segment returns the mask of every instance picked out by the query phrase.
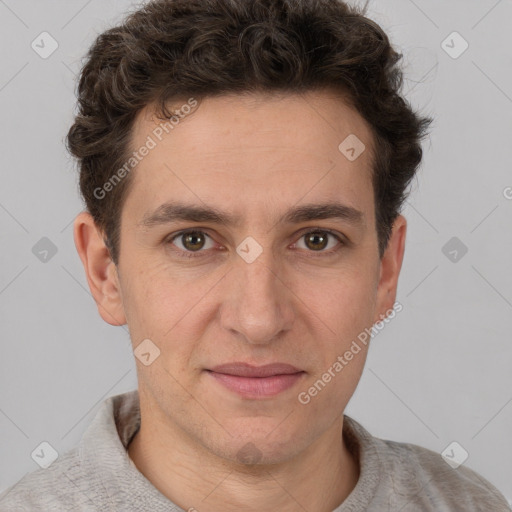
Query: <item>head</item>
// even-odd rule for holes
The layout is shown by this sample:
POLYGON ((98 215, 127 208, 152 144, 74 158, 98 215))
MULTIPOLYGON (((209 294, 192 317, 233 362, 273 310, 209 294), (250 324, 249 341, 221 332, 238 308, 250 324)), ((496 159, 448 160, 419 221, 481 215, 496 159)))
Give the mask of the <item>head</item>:
POLYGON ((80 189, 88 210, 75 220, 75 241, 102 319, 113 325, 128 324, 134 349, 147 339, 160 353, 149 366, 137 361, 141 399, 151 405, 155 420, 179 430, 211 452, 234 461, 242 448, 252 442, 268 463, 284 460, 313 444, 340 416, 358 384, 369 344, 362 343, 341 371, 335 365, 362 333, 392 310, 404 251, 406 222, 400 211, 422 155, 420 142, 431 119, 419 117, 399 94, 402 80, 398 55, 381 29, 361 12, 339 1, 243 0, 160 0, 149 3, 97 38, 82 70, 78 90, 79 110, 66 142, 80 165, 80 189), (289 363, 304 372, 292 388, 262 399, 242 398, 214 380, 209 369, 236 360, 258 366, 271 362, 289 363), (307 404, 297 396, 315 384, 327 372, 332 376, 307 404))

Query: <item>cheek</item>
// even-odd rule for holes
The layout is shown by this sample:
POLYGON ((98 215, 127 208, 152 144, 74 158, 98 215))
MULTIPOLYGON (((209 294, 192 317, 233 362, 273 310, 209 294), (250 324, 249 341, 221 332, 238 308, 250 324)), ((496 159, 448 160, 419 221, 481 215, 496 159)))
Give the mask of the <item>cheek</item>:
POLYGON ((161 360, 168 367, 174 367, 177 372, 179 366, 183 366, 185 361, 189 360, 192 352, 197 349, 206 328, 214 319, 216 309, 211 301, 214 286, 219 279, 219 275, 199 276, 189 279, 180 278, 174 269, 169 269, 168 265, 161 264, 152 266, 147 265, 144 270, 136 272, 128 284, 128 294, 125 311, 134 345, 147 338, 151 339, 159 348, 162 356, 161 360))
POLYGON ((368 337, 364 330, 371 328, 375 303, 375 287, 372 280, 356 273, 347 273, 343 276, 325 282, 323 287, 314 293, 309 292, 307 304, 310 317, 321 320, 317 325, 312 327, 311 349, 317 356, 314 373, 301 390, 306 392, 310 400, 308 414, 323 414, 322 411, 329 410, 335 415, 345 407, 356 388, 363 370, 368 350, 368 337), (318 335, 321 329, 322 335, 318 335))
POLYGON ((180 287, 169 278, 164 269, 160 266, 152 265, 147 262, 125 260, 126 269, 125 276, 129 276, 122 281, 123 306, 131 332, 145 337, 158 336, 172 327, 173 323, 178 322, 176 318, 184 307, 186 300, 180 287))
POLYGON ((330 338, 332 343, 340 348, 344 346, 350 337, 354 337, 367 327, 372 325, 376 303, 376 284, 372 277, 372 272, 365 272, 353 269, 343 269, 335 274, 315 280, 305 280, 297 293, 308 307, 310 316, 319 320, 326 328, 326 335, 330 338))
POLYGON ((358 384, 362 373, 367 353, 367 347, 360 343, 359 348, 355 349, 350 361, 345 360, 342 364, 336 357, 343 357, 347 350, 341 350, 332 356, 328 363, 316 374, 311 377, 300 390, 301 394, 297 396, 300 409, 307 417, 313 428, 319 427, 317 422, 321 421, 327 424, 336 419, 344 411, 358 384))

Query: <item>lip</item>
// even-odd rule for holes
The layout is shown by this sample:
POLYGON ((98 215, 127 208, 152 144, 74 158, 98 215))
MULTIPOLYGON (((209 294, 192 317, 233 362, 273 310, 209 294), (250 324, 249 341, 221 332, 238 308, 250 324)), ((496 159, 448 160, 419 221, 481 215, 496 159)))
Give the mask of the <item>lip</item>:
POLYGON ((255 366, 242 362, 235 362, 219 365, 208 370, 218 373, 229 375, 244 377, 263 378, 278 375, 288 375, 302 372, 298 368, 286 363, 273 363, 260 366, 255 366))
POLYGON ((305 372, 291 365, 284 363, 273 363, 261 366, 253 366, 249 364, 240 362, 234 362, 217 366, 207 371, 214 379, 226 388, 247 399, 259 399, 272 397, 294 386, 303 376, 305 372))

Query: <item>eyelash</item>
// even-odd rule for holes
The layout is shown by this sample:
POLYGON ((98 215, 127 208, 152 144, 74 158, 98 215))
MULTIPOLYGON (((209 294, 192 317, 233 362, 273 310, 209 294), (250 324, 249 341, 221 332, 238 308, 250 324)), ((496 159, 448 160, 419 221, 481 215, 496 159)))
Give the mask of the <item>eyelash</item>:
MULTIPOLYGON (((331 230, 323 228, 313 228, 303 233, 299 236, 299 240, 305 236, 312 233, 327 233, 336 239, 340 243, 336 248, 326 251, 319 251, 316 255, 314 251, 307 251, 313 253, 310 257, 319 257, 333 255, 339 251, 347 243, 337 233, 331 230)), ((169 245, 173 244, 174 240, 181 236, 191 233, 201 233, 211 238, 204 230, 198 229, 188 229, 172 235, 166 239, 165 243, 169 245)), ((179 257, 190 259, 192 258, 201 257, 205 250, 200 250, 195 252, 191 251, 184 251, 180 249, 172 249, 175 254, 179 257)))

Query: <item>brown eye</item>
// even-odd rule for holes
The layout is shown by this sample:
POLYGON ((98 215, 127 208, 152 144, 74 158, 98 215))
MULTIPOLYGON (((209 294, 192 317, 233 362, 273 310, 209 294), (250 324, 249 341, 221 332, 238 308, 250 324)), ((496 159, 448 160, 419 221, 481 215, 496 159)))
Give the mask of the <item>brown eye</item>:
POLYGON ((194 231, 189 231, 180 233, 176 235, 169 240, 169 243, 176 246, 181 252, 189 253, 204 252, 203 249, 209 249, 213 247, 210 237, 202 231, 196 230, 194 231), (210 246, 206 246, 209 239, 210 241, 210 246))
POLYGON ((334 253, 344 245, 342 238, 329 230, 318 229, 316 230, 310 231, 302 235, 296 245, 300 248, 304 248, 308 250, 308 252, 315 252, 327 255, 334 253), (300 246, 304 243, 304 247, 300 246))
POLYGON ((205 238, 201 232, 191 232, 181 235, 181 237, 183 246, 188 250, 195 251, 201 249, 204 245, 205 238))
POLYGON ((305 235, 305 239, 307 247, 314 250, 323 250, 327 246, 328 240, 329 235, 322 232, 312 232, 305 235))

